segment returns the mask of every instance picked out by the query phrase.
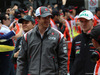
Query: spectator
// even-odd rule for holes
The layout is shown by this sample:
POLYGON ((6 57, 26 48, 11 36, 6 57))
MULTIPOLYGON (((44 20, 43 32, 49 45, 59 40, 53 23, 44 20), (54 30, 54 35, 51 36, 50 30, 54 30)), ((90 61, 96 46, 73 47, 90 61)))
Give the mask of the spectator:
POLYGON ((91 34, 93 44, 96 49, 97 50, 93 52, 91 57, 94 62, 96 62, 95 69, 94 70, 94 74, 92 75, 99 75, 100 73, 100 69, 99 71, 100 67, 100 56, 99 58, 100 52, 100 25, 98 25, 94 27, 91 31, 90 36, 91 34))
POLYGON ((100 7, 98 7, 95 9, 94 22, 94 26, 97 26, 95 25, 100 24, 100 7))
MULTIPOLYGON (((17 22, 22 23, 22 26, 23 30, 25 33, 32 29, 34 29, 32 28, 36 25, 33 23, 35 23, 34 19, 32 19, 34 18, 28 15, 24 16, 23 18, 19 19, 19 21, 17 22)), ((16 42, 14 52, 13 50, 12 61, 16 66, 16 61, 18 56, 21 45, 22 39, 22 37, 19 37, 16 42)), ((16 70, 16 67, 15 68, 16 70)))
POLYGON ((0 35, 0 39, 9 39, 13 36, 15 36, 15 32, 14 31, 10 31, 10 32, 4 35, 0 35))
POLYGON ((79 18, 78 18, 80 21, 80 25, 82 29, 82 34, 81 34, 77 36, 73 39, 71 52, 70 59, 70 75, 88 75, 92 73, 92 75, 94 70, 95 64, 95 63, 91 61, 91 57, 92 53, 95 49, 90 38, 90 35, 88 33, 93 27, 93 16, 92 12, 89 11, 89 10, 85 10, 83 11, 79 14, 79 18))
POLYGON ((53 9, 52 14, 50 21, 51 27, 52 27, 58 30, 58 25, 59 27, 58 22, 59 24, 59 18, 60 14, 58 10, 57 9, 53 9))
MULTIPOLYGON (((14 50, 13 43, 12 39, 10 39, 4 42, 0 42, 0 75, 14 75, 14 67, 12 63, 11 62, 10 57, 11 57, 13 50, 12 52, 13 48, 14 50)), ((9 17, 4 14, 1 14, 0 17, 1 23, 4 25, 1 26, 0 33, 1 35, 8 34, 6 33, 10 32, 10 30, 8 26, 9 26, 10 22, 10 21, 9 17)))
POLYGON ((49 24, 50 22, 50 18, 51 14, 49 9, 46 7, 43 6, 36 9, 36 17, 38 21, 38 25, 35 26, 33 30, 24 35, 22 42, 21 49, 22 50, 20 50, 17 62, 17 74, 15 75, 29 75, 27 74, 36 75, 60 75, 58 74, 62 75, 66 75, 67 73, 67 50, 64 38, 61 32, 60 32, 56 30, 51 28, 49 24))
POLYGON ((50 21, 51 27, 52 27, 58 30, 63 33, 64 33, 65 27, 65 20, 63 18, 63 13, 61 16, 58 10, 57 9, 53 9, 52 14, 50 21))
POLYGON ((67 19, 68 19, 68 15, 70 15, 69 12, 68 8, 66 8, 62 11, 64 12, 64 17, 66 24, 65 25, 66 27, 64 31, 64 37, 68 44, 68 57, 67 68, 68 74, 69 72, 69 68, 70 60, 70 56, 72 43, 72 38, 73 40, 72 36, 72 32, 71 27, 67 19))

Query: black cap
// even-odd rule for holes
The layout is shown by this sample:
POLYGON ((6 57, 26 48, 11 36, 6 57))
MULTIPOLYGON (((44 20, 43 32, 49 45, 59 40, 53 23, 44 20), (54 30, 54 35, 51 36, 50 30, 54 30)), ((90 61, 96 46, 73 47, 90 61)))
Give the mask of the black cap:
POLYGON ((34 23, 35 23, 35 21, 33 17, 28 15, 24 16, 24 17, 19 19, 18 22, 18 23, 22 23, 24 21, 22 20, 31 21, 34 23))
POLYGON ((92 38, 94 38, 100 45, 100 25, 95 26, 91 31, 90 34, 92 38))
POLYGON ((100 7, 97 7, 95 10, 96 14, 98 10, 99 11, 100 11, 100 7))
POLYGON ((52 16, 56 16, 55 15, 59 16, 60 14, 58 10, 57 9, 53 9, 52 12, 52 16))

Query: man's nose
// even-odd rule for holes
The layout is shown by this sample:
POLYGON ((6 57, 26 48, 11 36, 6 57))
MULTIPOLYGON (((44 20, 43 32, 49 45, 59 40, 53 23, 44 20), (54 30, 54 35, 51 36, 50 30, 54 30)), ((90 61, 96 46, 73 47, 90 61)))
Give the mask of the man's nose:
POLYGON ((45 17, 45 19, 50 19, 50 16, 46 16, 48 17, 45 17))

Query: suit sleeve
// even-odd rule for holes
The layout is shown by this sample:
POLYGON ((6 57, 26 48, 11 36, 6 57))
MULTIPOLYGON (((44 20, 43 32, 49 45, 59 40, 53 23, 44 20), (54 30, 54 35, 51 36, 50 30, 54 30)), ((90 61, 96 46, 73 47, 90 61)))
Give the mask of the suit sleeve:
POLYGON ((27 68, 28 70, 27 65, 27 53, 28 47, 27 46, 27 42, 23 36, 22 40, 21 49, 18 56, 17 61, 17 70, 16 75, 27 75, 27 68))
POLYGON ((72 44, 71 52, 70 59, 70 72, 72 67, 72 66, 74 62, 75 56, 75 39, 73 39, 72 44))
POLYGON ((10 31, 9 33, 2 35, 0 35, 0 39, 9 39, 13 36, 15 36, 15 32, 14 31, 10 31))
POLYGON ((67 52, 67 45, 65 41, 64 37, 62 37, 59 43, 58 48, 58 63, 59 71, 59 75, 67 75, 67 59, 68 61, 67 52))

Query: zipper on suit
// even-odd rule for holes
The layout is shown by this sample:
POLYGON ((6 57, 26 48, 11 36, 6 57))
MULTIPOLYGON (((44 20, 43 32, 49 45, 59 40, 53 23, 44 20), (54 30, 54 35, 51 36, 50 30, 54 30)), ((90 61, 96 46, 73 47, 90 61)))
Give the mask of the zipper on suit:
POLYGON ((56 73, 56 67, 54 57, 53 55, 53 61, 55 73, 56 73))
POLYGON ((41 45, 40 56, 40 60, 39 71, 39 75, 40 75, 41 71, 41 61, 42 49, 42 44, 43 38, 41 38, 41 45))

